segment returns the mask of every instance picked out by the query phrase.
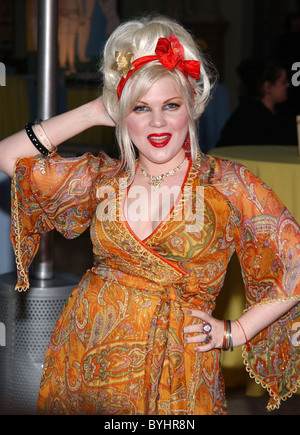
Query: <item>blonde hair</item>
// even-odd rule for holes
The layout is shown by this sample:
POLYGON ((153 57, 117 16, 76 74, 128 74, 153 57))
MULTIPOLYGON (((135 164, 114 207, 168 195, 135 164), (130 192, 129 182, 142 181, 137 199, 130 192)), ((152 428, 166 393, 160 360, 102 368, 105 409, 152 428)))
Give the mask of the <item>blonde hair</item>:
POLYGON ((198 150, 198 134, 195 120, 201 115, 209 99, 211 89, 214 80, 213 67, 209 64, 196 44, 188 31, 175 21, 162 16, 143 18, 126 22, 120 25, 109 38, 104 48, 103 59, 100 71, 103 75, 103 102, 109 114, 116 123, 116 134, 121 153, 121 163, 133 177, 135 166, 135 151, 127 130, 126 117, 134 107, 136 102, 146 93, 156 80, 166 76, 171 77, 176 83, 181 91, 189 116, 189 130, 191 149, 191 158, 195 165, 198 150), (121 79, 121 74, 112 68, 115 61, 115 53, 119 52, 125 55, 129 53, 133 54, 131 62, 144 56, 155 55, 155 49, 159 38, 168 38, 171 34, 175 35, 183 46, 186 60, 195 60, 200 62, 201 66, 199 79, 186 78, 177 68, 171 71, 166 69, 157 61, 153 61, 146 64, 134 73, 127 82, 123 90, 120 100, 117 95, 117 88, 121 79))

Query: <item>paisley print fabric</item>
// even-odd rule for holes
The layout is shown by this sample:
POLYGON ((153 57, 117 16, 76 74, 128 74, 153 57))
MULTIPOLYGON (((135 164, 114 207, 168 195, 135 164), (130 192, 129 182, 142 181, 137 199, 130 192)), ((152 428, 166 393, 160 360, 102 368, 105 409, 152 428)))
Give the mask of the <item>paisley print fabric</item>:
MULTIPOLYGON (((300 229, 276 195, 247 169, 240 164, 199 154, 197 169, 190 164, 180 196, 168 215, 145 241, 137 238, 124 217, 122 209, 126 191, 123 172, 118 170, 118 162, 101 153, 98 157, 87 154, 79 158, 60 158, 57 154, 44 163, 42 158, 22 159, 16 166, 12 189, 12 236, 18 267, 18 282, 16 287, 20 292, 29 288, 28 268, 38 248, 40 233, 55 229, 68 238, 76 237, 90 227, 95 262, 72 293, 55 328, 46 354, 37 411, 42 414, 149 414, 182 415, 226 413, 225 389, 221 370, 219 349, 196 355, 193 344, 184 344, 183 327, 197 321, 186 314, 187 310, 197 308, 210 313, 214 310, 217 297, 222 288, 228 263, 234 251, 238 254, 244 278, 248 310, 254 305, 292 299, 300 300, 300 229)), ((299 303, 292 310, 252 340, 250 349, 244 351, 246 367, 250 374, 267 388, 271 396, 269 408, 278 407, 281 400, 291 395, 299 383, 299 346, 295 340, 295 326, 299 320, 299 303)))

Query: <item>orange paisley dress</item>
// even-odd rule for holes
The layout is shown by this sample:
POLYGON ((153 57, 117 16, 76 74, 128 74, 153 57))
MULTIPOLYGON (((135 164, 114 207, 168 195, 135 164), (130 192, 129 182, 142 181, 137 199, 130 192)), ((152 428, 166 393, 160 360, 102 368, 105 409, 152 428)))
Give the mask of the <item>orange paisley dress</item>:
MULTIPOLYGON (((226 414, 225 388, 220 365, 220 349, 199 354, 194 351, 194 344, 184 344, 183 327, 199 320, 186 315, 187 310, 197 308, 212 314, 217 297, 222 288, 229 260, 236 250, 241 266, 246 290, 247 310, 257 304, 273 303, 289 299, 300 300, 300 228, 271 189, 240 164, 199 153, 197 168, 190 163, 179 197, 169 213, 151 235, 142 241, 136 237, 124 217, 122 206, 126 192, 123 181, 126 174, 118 170, 119 162, 102 153, 97 156, 88 153, 81 157, 62 158, 57 154, 46 160, 41 157, 18 160, 12 186, 12 237, 18 269, 17 291, 29 289, 28 269, 37 251, 41 233, 56 229, 68 238, 77 237, 89 227, 93 245, 94 263, 71 294, 55 327, 45 358, 38 403, 38 414, 175 415, 226 414)), ((245 365, 251 376, 268 389, 270 395, 269 408, 273 409, 298 389, 300 367, 299 319, 300 306, 299 302, 292 310, 251 340, 251 347, 244 350, 245 365)))

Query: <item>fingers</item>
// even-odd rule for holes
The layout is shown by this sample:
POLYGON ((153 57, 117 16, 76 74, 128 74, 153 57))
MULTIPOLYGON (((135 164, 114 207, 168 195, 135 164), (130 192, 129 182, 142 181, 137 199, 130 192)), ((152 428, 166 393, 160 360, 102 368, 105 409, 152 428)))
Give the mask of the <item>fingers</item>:
POLYGON ((212 335, 210 334, 200 334, 195 336, 189 337, 188 336, 185 340, 186 343, 203 343, 207 344, 211 342, 212 340, 212 335))
POLYGON ((207 344, 203 344, 199 346, 196 346, 194 349, 194 351, 198 353, 202 353, 210 351, 216 348, 211 342, 207 344))
POLYGON ((204 321, 209 321, 211 318, 211 316, 206 312, 198 310, 189 310, 185 312, 187 315, 201 319, 204 321))
POLYGON ((218 339, 214 336, 219 334, 218 327, 218 323, 219 321, 215 319, 207 313, 199 310, 190 310, 186 312, 186 314, 201 320, 199 323, 191 325, 185 326, 183 330, 185 334, 195 334, 190 336, 185 336, 185 343, 188 344, 195 343, 198 345, 193 349, 197 352, 206 352, 213 349, 217 347, 218 339))
POLYGON ((199 334, 199 335, 188 337, 184 340, 186 344, 191 344, 195 343, 197 345, 193 348, 195 352, 206 352, 216 348, 215 343, 215 342, 212 335, 210 334, 199 334))
POLYGON ((186 314, 193 317, 199 318, 203 322, 183 327, 184 333, 203 333, 207 334, 211 332, 212 328, 210 321, 214 319, 207 313, 199 310, 190 310, 185 313, 186 314))
POLYGON ((184 327, 184 332, 187 333, 195 333, 199 332, 204 334, 208 334, 211 332, 212 328, 212 326, 210 322, 203 322, 199 324, 195 324, 184 327))
POLYGON ((199 335, 188 336, 190 337, 185 337, 185 342, 188 343, 200 343, 204 342, 206 338, 206 334, 197 334, 199 335))

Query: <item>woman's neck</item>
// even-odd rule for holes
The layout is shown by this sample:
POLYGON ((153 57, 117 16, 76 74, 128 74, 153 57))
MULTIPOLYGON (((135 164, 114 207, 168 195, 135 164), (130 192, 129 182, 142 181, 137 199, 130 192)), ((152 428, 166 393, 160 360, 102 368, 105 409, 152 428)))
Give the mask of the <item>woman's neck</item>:
POLYGON ((275 104, 274 103, 271 99, 266 96, 261 99, 262 104, 273 114, 276 114, 275 108, 275 104))
POLYGON ((140 156, 139 161, 139 166, 151 175, 159 175, 174 169, 183 162, 185 158, 185 153, 183 152, 179 152, 174 158, 167 162, 162 163, 154 162, 150 161, 149 159, 145 158, 142 156, 140 156))

